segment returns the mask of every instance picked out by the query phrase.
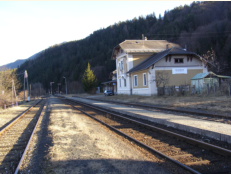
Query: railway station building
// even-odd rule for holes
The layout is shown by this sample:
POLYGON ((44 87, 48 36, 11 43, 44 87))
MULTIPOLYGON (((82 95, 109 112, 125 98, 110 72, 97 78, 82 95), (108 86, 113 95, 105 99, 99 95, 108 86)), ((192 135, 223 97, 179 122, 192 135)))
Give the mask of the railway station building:
POLYGON ((117 94, 138 95, 148 95, 148 96, 157 94, 157 87, 166 86, 177 86, 191 84, 191 78, 200 73, 204 73, 208 72, 208 68, 205 60, 194 52, 190 52, 185 49, 183 49, 177 44, 169 42, 165 40, 147 40, 146 38, 143 40, 126 40, 115 47, 113 50, 111 59, 116 60, 117 80, 117 94), (167 83, 164 82, 163 78, 168 78, 167 83))

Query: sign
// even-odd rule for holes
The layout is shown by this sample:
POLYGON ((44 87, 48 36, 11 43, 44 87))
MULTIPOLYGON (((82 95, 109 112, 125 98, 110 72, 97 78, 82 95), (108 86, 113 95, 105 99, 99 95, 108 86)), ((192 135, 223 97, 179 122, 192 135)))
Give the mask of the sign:
POLYGON ((61 83, 58 83, 58 85, 61 85, 61 83))
POLYGON ((172 74, 187 74, 187 68, 172 68, 172 74))

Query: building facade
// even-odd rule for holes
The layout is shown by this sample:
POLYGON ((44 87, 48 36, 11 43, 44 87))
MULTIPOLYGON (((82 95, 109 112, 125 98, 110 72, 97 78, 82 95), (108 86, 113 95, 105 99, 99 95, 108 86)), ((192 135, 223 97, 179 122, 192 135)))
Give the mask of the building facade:
POLYGON ((208 72, 206 65, 203 59, 195 53, 186 51, 176 44, 168 42, 164 40, 126 40, 117 46, 113 49, 112 59, 116 60, 117 80, 117 94, 138 95, 153 95, 157 94, 157 87, 166 86, 176 86, 189 84, 191 83, 190 79, 194 76, 199 73, 203 73, 208 72))

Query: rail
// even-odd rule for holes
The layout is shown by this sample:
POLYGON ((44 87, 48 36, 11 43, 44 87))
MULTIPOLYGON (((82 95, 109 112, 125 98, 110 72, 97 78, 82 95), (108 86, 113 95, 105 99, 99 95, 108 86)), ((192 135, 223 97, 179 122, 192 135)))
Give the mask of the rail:
MULTIPOLYGON (((179 139, 190 144, 198 146, 226 157, 230 157, 231 155, 231 151, 227 149, 223 148, 204 142, 191 138, 175 133, 150 125, 128 118, 125 117, 110 111, 111 110, 99 108, 86 103, 70 99, 65 98, 65 101, 73 102, 98 111, 111 115, 115 117, 123 119, 143 127, 145 127, 152 130, 160 132, 167 135, 171 137, 176 137, 176 139, 179 139)), ((118 130, 113 127, 90 115, 80 109, 75 107, 71 103, 67 103, 69 104, 73 107, 79 110, 85 114, 89 116, 103 124, 119 133, 137 143, 145 148, 150 150, 166 158, 185 169, 191 172, 192 173, 201 173, 193 169, 188 166, 183 164, 172 158, 160 152, 141 142, 118 130)))

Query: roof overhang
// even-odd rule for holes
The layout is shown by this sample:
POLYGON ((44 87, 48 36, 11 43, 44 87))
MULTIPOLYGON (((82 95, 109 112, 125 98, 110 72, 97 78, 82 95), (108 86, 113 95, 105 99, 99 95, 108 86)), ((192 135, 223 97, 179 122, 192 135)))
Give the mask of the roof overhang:
POLYGON ((100 84, 108 84, 113 83, 117 83, 117 80, 113 80, 111 81, 103 82, 100 84))

